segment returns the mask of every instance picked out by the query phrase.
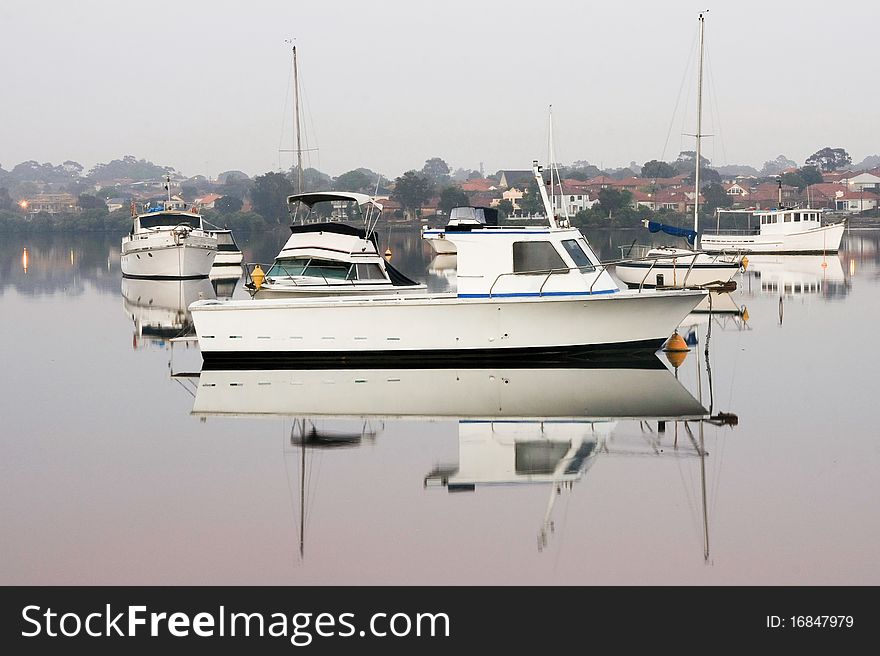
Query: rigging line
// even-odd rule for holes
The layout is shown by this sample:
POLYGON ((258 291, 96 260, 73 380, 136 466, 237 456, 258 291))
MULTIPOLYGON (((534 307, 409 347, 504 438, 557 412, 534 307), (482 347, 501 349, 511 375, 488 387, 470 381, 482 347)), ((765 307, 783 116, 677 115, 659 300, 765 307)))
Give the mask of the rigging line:
POLYGON ((281 160, 282 146, 284 138, 284 129, 288 105, 287 104, 290 94, 293 63, 293 53, 291 52, 290 64, 288 68, 288 78, 285 87, 286 91, 282 108, 282 116, 281 125, 279 133, 278 157, 279 165, 279 171, 282 170, 282 164, 281 160))
POLYGON ((676 101, 672 114, 661 154, 660 161, 665 161, 665 153, 668 145, 678 108, 681 102, 681 97, 694 55, 695 48, 694 47, 697 37, 695 34, 690 47, 690 54, 680 84, 676 101))
MULTIPOLYGON (((726 154, 726 147, 724 139, 724 132, 722 124, 720 107, 715 86, 714 75, 709 55, 709 51, 707 47, 706 51, 707 69, 707 79, 709 88, 710 102, 710 110, 714 106, 713 133, 717 134, 720 146, 722 159, 725 165, 730 163, 726 154)), ((715 143, 713 139, 713 149, 715 143)))

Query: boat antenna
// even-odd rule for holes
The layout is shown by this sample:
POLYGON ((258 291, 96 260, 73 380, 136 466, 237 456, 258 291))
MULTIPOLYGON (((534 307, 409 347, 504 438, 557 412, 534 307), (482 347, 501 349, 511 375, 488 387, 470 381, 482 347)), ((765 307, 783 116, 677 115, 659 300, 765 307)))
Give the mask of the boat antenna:
POLYGON ((167 201, 170 205, 171 201, 170 180, 170 174, 166 173, 166 175, 164 187, 167 193, 167 201))
POLYGON ((697 105, 696 130, 695 137, 696 141, 695 158, 696 162, 695 167, 695 192, 694 215, 694 231, 699 234, 699 207, 700 185, 701 146, 702 101, 703 62, 704 42, 704 14, 708 12, 708 9, 699 14, 699 49, 698 72, 697 105))

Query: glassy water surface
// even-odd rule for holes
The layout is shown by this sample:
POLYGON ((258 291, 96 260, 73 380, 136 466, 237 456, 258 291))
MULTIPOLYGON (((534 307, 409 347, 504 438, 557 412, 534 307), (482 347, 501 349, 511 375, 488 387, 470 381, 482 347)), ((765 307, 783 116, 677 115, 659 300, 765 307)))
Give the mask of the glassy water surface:
MULTIPOLYGON (((660 352, 640 362, 608 362, 589 368, 413 369, 202 371, 197 345, 169 341, 188 330, 187 304, 199 298, 248 297, 236 275, 200 281, 154 282, 121 279, 117 238, 91 235, 23 237, 4 235, 0 244, 0 351, 3 363, 2 584, 821 584, 878 584, 880 442, 873 410, 879 359, 874 338, 880 321, 880 232, 851 230, 839 254, 826 256, 753 256, 734 293, 713 299, 713 313, 692 313, 678 330, 692 347, 681 362, 660 352)), ((434 257, 414 232, 384 232, 398 269, 438 290, 455 286, 454 258, 434 257)), ((271 262, 287 235, 237 236, 248 262, 271 262)), ((587 235, 603 259, 614 259, 635 234, 596 231, 587 235)))

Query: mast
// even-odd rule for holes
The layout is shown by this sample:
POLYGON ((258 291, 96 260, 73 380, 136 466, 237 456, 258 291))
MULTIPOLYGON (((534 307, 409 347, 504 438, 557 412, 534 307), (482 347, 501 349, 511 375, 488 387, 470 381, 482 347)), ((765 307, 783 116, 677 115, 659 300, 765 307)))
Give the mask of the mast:
POLYGON ((299 92, 298 75, 296 51, 296 46, 293 44, 293 66, 294 88, 294 113, 295 135, 295 150, 297 158, 297 182, 296 193, 303 193, 303 178, 302 155, 300 127, 299 92))
POLYGON ((694 231, 698 233, 699 212, 700 174, 701 144, 702 94, 704 33, 704 15, 708 10, 699 14, 699 52, 698 75, 697 102, 696 143, 695 187, 694 220, 694 231))

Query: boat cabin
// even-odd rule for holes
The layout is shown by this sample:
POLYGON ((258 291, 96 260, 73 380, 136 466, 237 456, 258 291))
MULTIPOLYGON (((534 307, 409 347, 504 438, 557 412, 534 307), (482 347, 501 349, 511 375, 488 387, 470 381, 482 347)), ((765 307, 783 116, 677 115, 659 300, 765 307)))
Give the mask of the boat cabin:
POLYGON ((746 215, 746 223, 744 227, 737 226, 742 234, 761 234, 765 235, 786 234, 818 228, 822 226, 822 215, 825 210, 818 208, 775 208, 766 210, 717 210, 717 224, 715 230, 706 230, 706 234, 725 234, 733 232, 728 228, 722 227, 721 223, 723 216, 735 221, 737 215, 746 215))
POLYGON ((202 217, 191 208, 187 209, 187 204, 181 201, 163 201, 159 203, 144 203, 141 213, 134 213, 134 205, 132 206, 133 214, 133 232, 151 229, 169 229, 179 226, 186 226, 193 229, 203 229, 202 217))
POLYGON ((293 195, 288 198, 292 218, 291 235, 265 275, 267 288, 276 288, 280 285, 302 290, 303 285, 383 285, 409 287, 423 287, 393 268, 379 253, 375 227, 383 207, 369 195, 344 192, 313 192, 293 195), (361 221, 364 227, 357 227, 341 221, 361 221))
POLYGON ((602 265, 579 230, 575 228, 498 226, 463 231, 424 231, 424 239, 444 239, 454 243, 457 251, 457 281, 459 297, 490 297, 605 294, 619 291, 617 285, 602 265))

